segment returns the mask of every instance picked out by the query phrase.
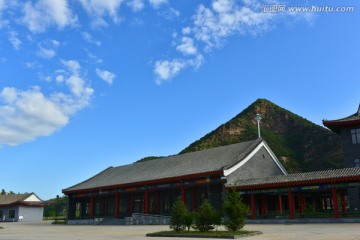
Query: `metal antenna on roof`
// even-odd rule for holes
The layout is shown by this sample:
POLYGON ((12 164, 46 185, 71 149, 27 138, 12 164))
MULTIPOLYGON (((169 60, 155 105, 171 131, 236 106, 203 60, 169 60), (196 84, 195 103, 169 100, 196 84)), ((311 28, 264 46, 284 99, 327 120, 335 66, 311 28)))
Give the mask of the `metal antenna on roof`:
POLYGON ((260 114, 256 114, 255 119, 257 120, 258 132, 258 138, 261 138, 260 131, 260 121, 262 118, 260 114))

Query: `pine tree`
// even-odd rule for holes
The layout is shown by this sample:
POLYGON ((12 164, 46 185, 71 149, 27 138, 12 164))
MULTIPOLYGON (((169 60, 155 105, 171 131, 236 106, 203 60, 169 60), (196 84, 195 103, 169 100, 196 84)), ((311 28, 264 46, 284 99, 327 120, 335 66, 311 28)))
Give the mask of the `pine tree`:
POLYGON ((225 220, 224 219, 224 224, 227 230, 232 231, 238 231, 244 227, 247 213, 248 210, 246 205, 243 202, 240 193, 234 190, 230 190, 228 193, 227 198, 223 205, 223 209, 225 220))

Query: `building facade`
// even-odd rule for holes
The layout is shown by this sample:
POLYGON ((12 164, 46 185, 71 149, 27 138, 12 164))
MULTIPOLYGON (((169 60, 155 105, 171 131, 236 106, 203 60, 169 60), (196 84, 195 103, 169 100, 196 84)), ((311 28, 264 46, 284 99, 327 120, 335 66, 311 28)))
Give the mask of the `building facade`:
MULTIPOLYGON (((360 104, 358 110, 355 114, 353 114, 347 117, 335 120, 323 120, 323 124, 334 132, 341 136, 343 153, 344 167, 360 167, 360 104)), ((360 211, 360 188, 353 187, 348 189, 350 208, 354 211, 360 211)))
POLYGON ((68 220, 75 220, 101 218, 119 218, 130 217, 133 213, 163 215, 170 215, 173 203, 180 197, 190 210, 195 210, 205 198, 216 208, 220 208, 224 196, 226 184, 241 179, 257 178, 278 175, 287 175, 286 171, 266 143, 261 139, 256 140, 179 155, 117 167, 111 167, 83 182, 62 191, 69 197, 68 220), (261 169, 254 166, 262 166, 261 169))
POLYGON ((324 125, 342 136, 345 168, 332 170, 292 174, 288 174, 267 144, 260 138, 256 140, 163 158, 116 167, 111 167, 88 179, 71 187, 64 189, 63 193, 69 197, 68 222, 73 224, 92 223, 94 219, 119 219, 130 218, 136 214, 143 216, 151 215, 166 216, 170 215, 173 203, 180 198, 187 206, 189 210, 195 210, 206 198, 215 208, 220 209, 222 203, 226 197, 226 191, 232 189, 240 191, 249 208, 248 219, 263 219, 268 218, 285 219, 308 218, 329 218, 360 217, 360 199, 358 190, 360 186, 360 106, 358 112, 347 118, 331 121, 324 121, 324 125))
POLYGON ((10 222, 24 221, 28 222, 35 221, 43 221, 43 216, 44 206, 43 201, 39 198, 33 192, 28 194, 20 194, 4 195, 0 195, 0 217, 1 217, 0 221, 12 221, 10 222))

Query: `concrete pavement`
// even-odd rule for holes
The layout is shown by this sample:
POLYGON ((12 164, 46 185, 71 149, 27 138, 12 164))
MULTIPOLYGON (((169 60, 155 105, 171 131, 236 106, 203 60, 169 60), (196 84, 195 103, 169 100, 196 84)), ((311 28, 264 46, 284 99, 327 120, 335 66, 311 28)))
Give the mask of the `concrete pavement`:
MULTIPOLYGON (((20 223, 0 223, 5 229, 0 229, 0 239, 3 240, 111 240, 115 239, 128 240, 184 240, 184 238, 156 238, 145 237, 145 233, 168 230, 168 226, 143 226, 139 225, 135 226, 91 226, 69 225, 53 225, 48 222, 32 223, 18 222, 20 223)), ((262 231, 264 234, 262 235, 244 238, 247 240, 267 240, 271 239, 282 240, 353 240, 360 240, 360 223, 354 223, 350 224, 345 224, 250 224, 245 226, 245 229, 262 231)), ((193 238, 185 238, 190 240, 193 238)))

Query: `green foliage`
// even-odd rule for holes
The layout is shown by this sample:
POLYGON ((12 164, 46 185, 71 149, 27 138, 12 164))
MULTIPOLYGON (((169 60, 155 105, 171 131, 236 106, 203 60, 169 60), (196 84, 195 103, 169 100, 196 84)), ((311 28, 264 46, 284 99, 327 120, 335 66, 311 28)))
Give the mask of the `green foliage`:
POLYGON ((243 202, 240 193, 234 190, 230 190, 227 195, 227 199, 226 200, 223 204, 223 210, 225 218, 224 223, 225 226, 227 230, 232 231, 238 231, 244 227, 245 223, 246 215, 248 210, 246 205, 243 202))
POLYGON ((45 202, 44 212, 44 216, 45 218, 50 217, 62 217, 66 216, 66 212, 68 199, 67 196, 61 196, 63 197, 55 198, 51 199, 45 202))
POLYGON ((194 228, 200 231, 201 232, 206 232, 211 230, 214 229, 214 225, 215 215, 216 213, 214 209, 211 205, 208 200, 205 199, 199 208, 195 213, 194 216, 195 224, 194 228))
POLYGON ((172 212, 170 220, 170 228, 177 232, 179 232, 183 230, 184 228, 184 223, 185 215, 186 215, 188 211, 185 205, 180 198, 174 203, 174 204, 172 208, 172 212))
POLYGON ((191 226, 193 225, 194 217, 194 213, 186 209, 187 210, 184 215, 183 222, 184 227, 186 227, 187 231, 190 231, 191 226))
POLYGON ((2 195, 6 195, 6 193, 5 189, 2 189, 1 194, 2 195))

